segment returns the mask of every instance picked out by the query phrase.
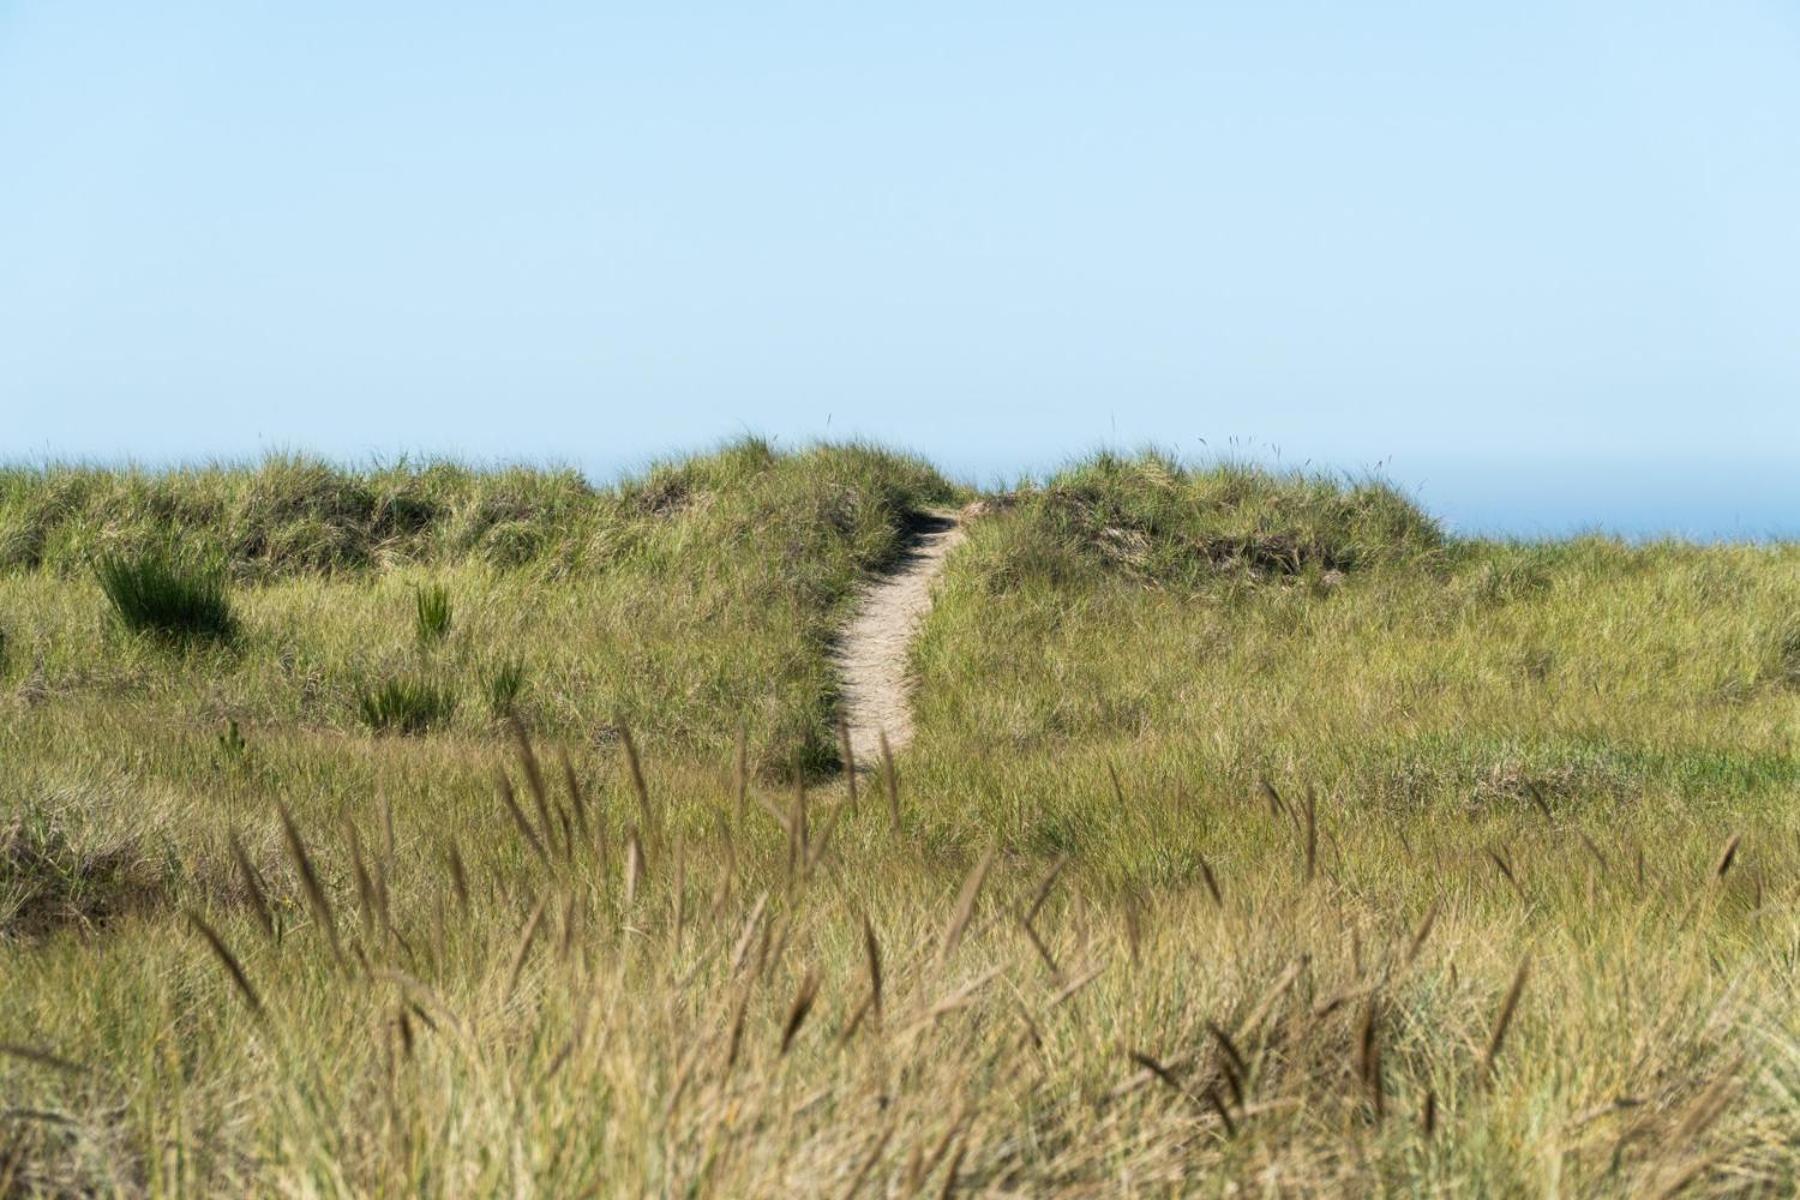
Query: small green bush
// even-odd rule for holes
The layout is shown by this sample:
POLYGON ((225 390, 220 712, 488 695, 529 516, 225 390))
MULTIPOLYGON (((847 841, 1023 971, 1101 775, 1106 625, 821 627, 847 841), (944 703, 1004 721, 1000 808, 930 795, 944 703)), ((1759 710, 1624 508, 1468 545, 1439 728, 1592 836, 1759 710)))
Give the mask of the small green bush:
POLYGON ((452 621, 452 605, 447 589, 439 584, 419 588, 416 594, 415 627, 419 642, 424 645, 440 643, 448 637, 452 621))
POLYGON ((456 698, 450 690, 428 681, 419 679, 396 678, 387 680, 372 689, 359 689, 358 708, 363 722, 375 733, 391 732, 407 735, 417 735, 448 722, 456 709, 456 698))
POLYGON ((168 552, 154 551, 134 557, 106 556, 96 566, 98 581, 119 619, 129 630, 170 638, 228 638, 237 630, 222 571, 183 560, 168 552))
POLYGON ((525 669, 521 659, 514 657, 495 663, 484 675, 483 685, 491 715, 498 719, 513 714, 525 681, 525 669))

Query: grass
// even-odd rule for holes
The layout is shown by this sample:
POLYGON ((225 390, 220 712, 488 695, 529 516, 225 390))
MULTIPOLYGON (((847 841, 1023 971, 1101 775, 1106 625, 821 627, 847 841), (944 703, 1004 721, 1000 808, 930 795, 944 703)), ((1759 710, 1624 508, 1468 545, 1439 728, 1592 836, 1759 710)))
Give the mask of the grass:
POLYGON ((140 550, 175 537, 183 547, 227 561, 239 577, 261 579, 312 573, 361 573, 407 562, 478 560, 503 568, 579 560, 584 533, 603 520, 609 497, 594 491, 573 471, 541 471, 523 467, 481 472, 450 463, 398 463, 352 471, 304 456, 273 456, 252 467, 222 465, 163 472, 58 465, 0 470, 0 566, 73 574, 97 553, 140 550))
POLYGON ((161 550, 130 557, 109 555, 101 558, 95 567, 100 586, 120 621, 131 631, 172 639, 229 639, 236 627, 222 572, 188 562, 161 550))
POLYGON ((490 715, 499 718, 515 715, 526 680, 525 666, 521 660, 515 657, 500 660, 491 665, 483 679, 483 688, 490 715))
POLYGON ((0 829, 0 937, 30 941, 66 927, 89 929, 111 921, 155 895, 159 884, 155 864, 148 860, 137 837, 117 826, 109 833, 97 833, 91 820, 80 820, 70 810, 75 806, 97 803, 92 796, 70 795, 13 809, 0 829))
POLYGON ((373 731, 417 735, 448 723, 458 706, 455 693, 429 680, 414 678, 393 678, 358 692, 358 709, 364 723, 373 731))
MULTIPOLYGON (((753 769, 783 779, 796 767, 820 777, 835 766, 834 682, 827 652, 857 581, 899 554, 911 510, 956 499, 957 491, 923 463, 862 445, 823 447, 784 455, 754 438, 705 456, 664 464, 608 489, 516 468, 489 476, 440 463, 336 474, 278 458, 257 467, 143 475, 56 467, 0 475, 0 521, 33 521, 46 550, 38 566, 0 571, 0 623, 9 628, 10 679, 65 704, 132 694, 242 725, 349 731, 361 725, 359 690, 368 682, 420 671, 416 597, 437 586, 456 598, 456 633, 432 653, 432 677, 460 696, 484 697, 489 662, 516 657, 532 681, 523 716, 543 734, 589 739, 620 723, 645 731, 649 750, 686 756, 726 752, 745 726, 753 769), (95 655, 88 612, 72 602, 84 574, 65 566, 83 547, 155 545, 163 526, 140 515, 143 507, 182 514, 189 555, 214 555, 234 580, 241 654, 212 673, 184 670, 133 647, 95 655), (469 532, 466 514, 509 498, 538 553, 500 563, 469 532), (277 551, 301 543, 270 528, 329 519, 342 555, 277 551), (376 509, 438 514, 403 537, 340 498, 389 495, 376 509)), ((448 728, 463 736, 490 734, 483 704, 462 704, 448 728)))
POLYGON ((448 590, 441 585, 421 586, 416 595, 415 618, 415 631, 420 644, 428 646, 443 642, 449 636, 452 619, 452 606, 448 590))
MULTIPOLYGON (((0 896, 36 896, 0 929, 0 1191, 137 1194, 1155 1194, 1790 1194, 1800 1182, 1800 998, 1791 949, 1800 942, 1795 547, 1460 542, 1381 485, 1103 456, 983 504, 915 647, 917 741, 898 758, 893 808, 872 775, 858 802, 832 777, 831 638, 858 578, 894 560, 908 511, 967 498, 915 462, 858 446, 779 453, 748 442, 589 494, 533 525, 534 555, 502 564, 429 522, 336 562, 230 558, 239 628, 233 652, 166 655, 104 622, 92 583, 58 557, 89 536, 123 545, 139 526, 115 494, 267 496, 236 476, 82 477, 86 499, 43 528, 38 561, 0 574, 10 652, 0 672, 0 896), (426 679, 469 702, 419 737, 359 738, 358 680, 426 679), (428 652, 395 614, 427 585, 457 597, 456 634, 428 652)), ((502 481, 424 466, 415 495, 492 495, 502 481)), ((189 534, 223 554, 244 511, 233 499, 189 534)), ((39 510, 55 470, 17 482, 8 504, 39 510)))

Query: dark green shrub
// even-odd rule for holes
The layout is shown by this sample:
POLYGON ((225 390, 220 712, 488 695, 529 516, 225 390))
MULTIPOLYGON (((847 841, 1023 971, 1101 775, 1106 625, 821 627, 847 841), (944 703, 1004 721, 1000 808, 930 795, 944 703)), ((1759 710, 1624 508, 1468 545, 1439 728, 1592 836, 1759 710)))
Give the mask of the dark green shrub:
POLYGON ((426 680, 398 678, 387 680, 372 689, 359 689, 358 708, 363 722, 375 733, 391 732, 406 735, 417 735, 448 722, 456 709, 456 698, 451 691, 426 680))
POLYGON ((106 556, 96 566, 98 581, 119 619, 130 630, 170 638, 230 638, 236 627, 222 570, 182 560, 169 552, 155 551, 134 557, 106 556))

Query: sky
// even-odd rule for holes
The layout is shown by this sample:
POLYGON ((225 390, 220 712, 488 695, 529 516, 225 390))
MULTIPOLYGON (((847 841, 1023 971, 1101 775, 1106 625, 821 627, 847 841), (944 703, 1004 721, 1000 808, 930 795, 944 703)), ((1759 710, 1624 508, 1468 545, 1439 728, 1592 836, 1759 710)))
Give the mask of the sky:
POLYGON ((1703 537, 1800 536, 1800 9, 1789 0, 1153 3, 674 4, 0 0, 0 458, 172 462, 305 449, 348 460, 405 453, 575 464, 598 478, 752 430, 789 445, 859 435, 921 452, 975 483, 1011 480, 1107 444, 1386 474, 1459 529, 1531 536, 1594 528, 1703 537))

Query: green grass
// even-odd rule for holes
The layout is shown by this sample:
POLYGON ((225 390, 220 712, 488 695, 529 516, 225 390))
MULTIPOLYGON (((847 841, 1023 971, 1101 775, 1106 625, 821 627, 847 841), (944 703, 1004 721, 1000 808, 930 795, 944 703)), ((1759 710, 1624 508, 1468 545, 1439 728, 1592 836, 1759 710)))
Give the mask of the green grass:
POLYGON ((57 465, 0 470, 0 566, 74 573, 94 554, 142 549, 174 536, 184 545, 229 562, 240 577, 257 579, 305 573, 356 573, 382 569, 395 563, 479 560, 501 568, 576 563, 586 549, 583 536, 626 499, 593 491, 575 472, 516 468, 482 472, 451 463, 411 463, 350 470, 301 456, 274 456, 252 467, 225 465, 160 472, 57 465))
POLYGON ((458 706, 455 693, 431 681, 417 678, 392 678, 358 692, 358 711, 364 723, 375 733, 390 732, 408 735, 418 735, 448 723, 458 706))
POLYGON ((1103 453, 1068 469, 1041 487, 1027 488, 1013 498, 1015 540, 1004 567, 1019 578, 1071 581, 1106 572, 1158 586, 1193 588, 1225 578, 1243 581, 1288 577, 1309 579, 1391 563, 1421 563, 1444 549, 1444 538, 1436 524, 1391 487, 1375 481, 1347 484, 1330 476, 1282 475, 1231 463, 1194 471, 1154 452, 1131 459, 1103 453))
POLYGON ((1800 889, 1800 677, 1794 669, 1800 547, 1456 540, 1381 484, 1102 456, 983 505, 915 646, 917 739, 898 759, 898 828, 875 776, 851 799, 833 777, 832 641, 857 581, 896 559, 910 511, 972 499, 914 460, 854 445, 783 453, 749 441, 600 490, 532 472, 410 466, 363 473, 274 465, 162 476, 53 470, 7 475, 0 515, 38 548, 0 571, 0 763, 0 1193, 799 1195, 1005 1191, 1017 1194, 1792 1194, 1800 1162, 1800 889), (235 641, 175 655, 120 628, 81 563, 95 545, 135 548, 177 507, 193 554, 217 554, 234 579, 235 641), (361 737, 364 680, 427 681, 461 703, 417 737, 361 737), (534 500, 500 560, 454 516, 507 492, 534 500), (410 615, 427 587, 455 598, 455 634, 424 646, 410 615), (267 550, 325 543, 245 533, 326 524, 332 555, 267 550), (363 496, 410 496, 415 517, 375 516, 363 496), (534 758, 524 761, 504 714, 532 730, 534 758))
POLYGON ((449 637, 453 610, 448 590, 441 585, 421 586, 416 594, 415 617, 415 631, 421 645, 429 646, 443 641, 449 637))
POLYGON ((119 620, 131 631, 172 639, 228 639, 237 627, 221 571, 184 561, 166 552, 155 551, 132 557, 109 555, 98 560, 95 570, 101 587, 119 620))
POLYGON ((490 715, 497 718, 515 715, 526 683, 525 663, 516 658, 506 658, 492 663, 483 678, 483 690, 490 715))
MULTIPOLYGON (((713 454, 661 465, 609 489, 589 489, 519 469, 488 475, 437 464, 335 474, 277 459, 256 468, 121 476, 64 468, 0 475, 0 522, 47 508, 62 514, 45 537, 51 547, 154 544, 163 526, 140 516, 140 506, 192 514, 181 526, 193 554, 216 554, 238 579, 239 658, 210 676, 129 647, 95 655, 89 614, 77 603, 81 572, 65 573, 61 548, 36 567, 0 572, 0 619, 15 635, 7 660, 29 686, 68 704, 124 696, 258 726, 348 731, 361 723, 358 691, 367 681, 414 673, 418 668, 417 598, 435 587, 456 598, 456 633, 433 650, 432 675, 459 696, 485 697, 489 662, 514 658, 533 682, 521 715, 544 734, 582 739, 621 722, 642 731, 652 752, 726 753, 744 725, 756 769, 785 778, 795 766, 817 776, 835 766, 834 683, 827 653, 855 583, 899 554, 908 512, 956 498, 957 491, 923 463, 869 447, 833 445, 785 455, 751 439, 713 454), (405 538, 346 527, 338 542, 357 548, 331 560, 271 553, 278 538, 248 535, 283 514, 301 522, 335 510, 319 497, 391 493, 440 515, 405 538), (494 503, 496 493, 559 498, 519 509, 541 554, 503 566, 463 535, 459 511, 494 503)), ((452 732, 488 735, 485 704, 459 705, 452 732)))

